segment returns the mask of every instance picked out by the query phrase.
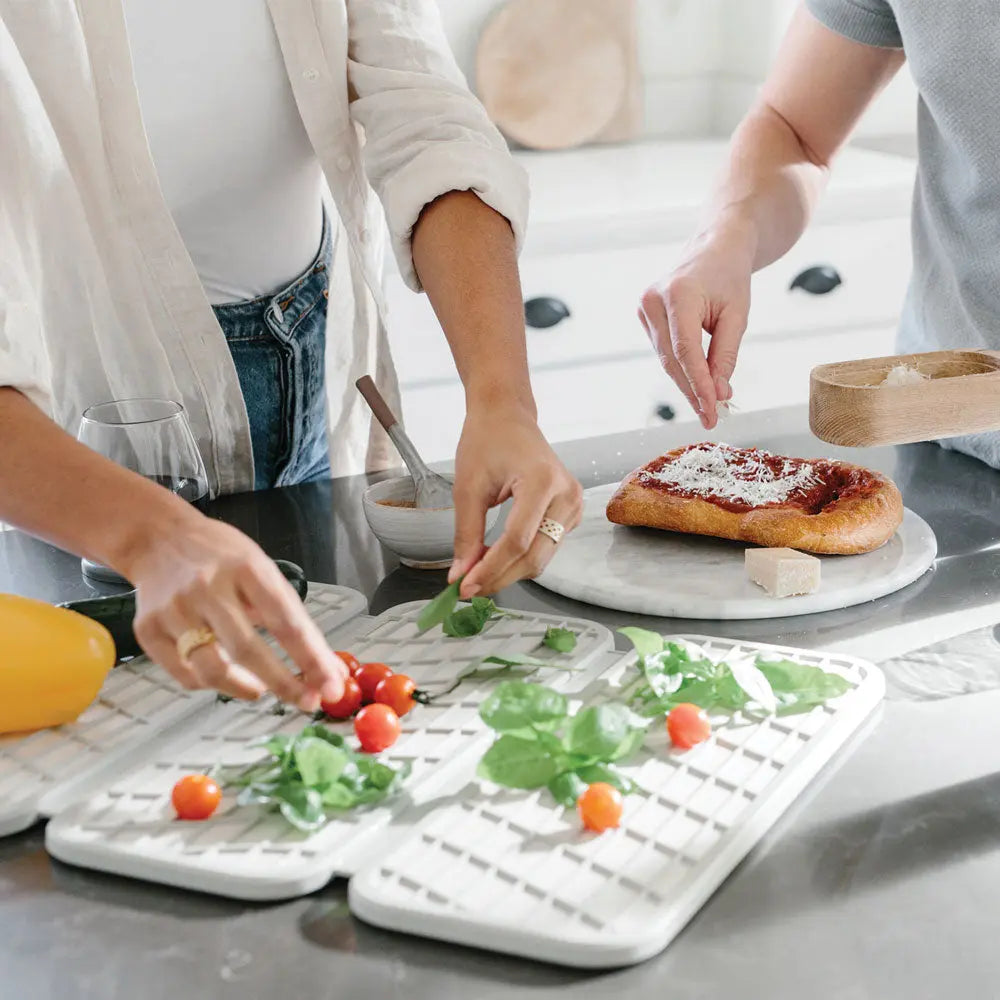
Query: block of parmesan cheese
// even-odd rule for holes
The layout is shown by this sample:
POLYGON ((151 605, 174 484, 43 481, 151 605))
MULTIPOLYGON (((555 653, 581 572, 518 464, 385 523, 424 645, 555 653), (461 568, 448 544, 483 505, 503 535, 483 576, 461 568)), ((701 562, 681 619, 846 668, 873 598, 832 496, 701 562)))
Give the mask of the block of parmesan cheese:
POLYGON ((749 578, 774 597, 786 597, 814 593, 819 589, 821 564, 819 559, 814 556, 788 548, 752 548, 745 551, 745 565, 749 578))

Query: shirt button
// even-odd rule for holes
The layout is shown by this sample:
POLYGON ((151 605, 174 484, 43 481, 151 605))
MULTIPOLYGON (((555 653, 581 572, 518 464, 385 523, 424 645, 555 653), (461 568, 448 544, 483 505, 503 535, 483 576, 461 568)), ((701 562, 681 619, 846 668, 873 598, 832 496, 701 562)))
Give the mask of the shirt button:
POLYGON ((351 165, 351 160, 349 156, 345 154, 341 154, 336 161, 337 168, 342 171, 347 171, 351 165))
POLYGON ((315 69, 307 69, 302 74, 304 78, 311 81, 315 80, 319 78, 319 72, 315 69))

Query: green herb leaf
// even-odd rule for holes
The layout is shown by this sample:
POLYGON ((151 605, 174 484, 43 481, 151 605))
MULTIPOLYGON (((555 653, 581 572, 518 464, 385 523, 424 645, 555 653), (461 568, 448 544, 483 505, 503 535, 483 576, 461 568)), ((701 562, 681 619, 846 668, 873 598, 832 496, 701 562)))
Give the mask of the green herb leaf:
POLYGON ((568 669, 554 664, 551 660, 542 659, 528 655, 510 654, 505 656, 492 655, 485 658, 480 662, 487 664, 496 664, 508 667, 519 667, 546 668, 554 666, 558 669, 568 669))
POLYGON ((585 707, 571 719, 568 727, 566 741, 569 752, 587 757, 593 757, 599 760, 608 760, 629 734, 631 717, 631 713, 626 706, 616 703, 585 707))
POLYGON ((542 644, 558 652, 565 653, 571 652, 576 648, 577 642, 577 634, 568 629, 555 627, 548 627, 542 641, 542 644))
POLYGON ((555 800, 565 807, 571 807, 575 806, 580 796, 586 790, 587 782, 581 779, 577 772, 567 771, 558 775, 549 782, 548 787, 555 800))
POLYGON ((638 786, 611 764, 597 763, 577 769, 576 774, 585 786, 597 782, 604 782, 613 786, 624 794, 628 794, 637 790, 638 786))
POLYGON ((305 785, 324 789, 335 781, 343 771, 349 759, 345 751, 313 735, 298 738, 295 745, 294 757, 301 779, 305 785))
MULTIPOLYGON (((460 638, 469 637, 479 634, 492 616, 492 611, 486 610, 481 607, 478 608, 474 605, 469 605, 454 612, 444 620, 442 627, 445 635, 460 638)), ((492 601, 488 602, 492 605, 492 601)))
POLYGON ((567 714, 567 700, 562 694, 546 686, 517 681, 507 681, 499 685, 484 701, 480 707, 480 716, 486 724, 499 732, 513 732, 540 726, 545 727, 562 720, 567 714))
POLYGON ((306 787, 300 782, 288 782, 277 789, 275 795, 280 812, 289 823, 297 829, 304 832, 313 832, 318 829, 326 822, 321 794, 315 789, 306 787))
POLYGON ((661 653, 664 649, 664 640, 662 636, 654 632, 634 627, 625 627, 617 631, 631 641, 639 657, 643 658, 661 653))
POLYGON ((638 725, 631 729, 622 741, 609 757, 609 761, 627 761, 643 745, 647 732, 645 725, 638 725))
POLYGON ((296 739, 300 741, 305 738, 314 738, 325 741, 333 746, 342 748, 346 745, 344 737, 339 733, 332 731, 324 725, 318 724, 312 724, 306 726, 299 734, 296 739))
POLYGON ((507 733, 496 740, 480 761, 477 772, 480 777, 506 787, 525 789, 533 789, 545 786, 554 779, 559 769, 556 760, 539 741, 507 733))
POLYGON ((770 661, 759 658, 756 664, 774 692, 778 705, 777 712, 784 715, 808 711, 832 698, 839 697, 851 689, 851 683, 841 675, 824 671, 818 667, 796 663, 788 660, 770 661))
POLYGON ((458 602, 461 578, 450 585, 427 604, 420 613, 417 619, 417 627, 420 633, 424 633, 433 627, 443 623, 450 616, 458 602))
POLYGON ((322 791, 322 803, 325 807, 338 810, 350 809, 358 803, 358 792, 337 780, 322 791))

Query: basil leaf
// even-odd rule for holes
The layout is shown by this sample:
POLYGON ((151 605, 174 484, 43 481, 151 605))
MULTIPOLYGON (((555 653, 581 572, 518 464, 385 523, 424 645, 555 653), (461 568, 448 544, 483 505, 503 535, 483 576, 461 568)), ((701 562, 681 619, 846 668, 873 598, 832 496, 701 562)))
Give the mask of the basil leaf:
POLYGON ((397 772, 391 767, 375 759, 369 758, 363 758, 357 761, 357 768, 361 777, 374 788, 383 791, 391 787, 397 776, 397 772))
POLYGON ((647 732, 645 726, 637 726, 631 729, 625 737, 608 758, 611 761, 628 760, 642 745, 645 739, 647 732))
POLYGON ((299 734, 296 740, 300 741, 305 738, 310 737, 322 740, 336 747, 345 747, 345 738, 340 734, 335 732, 320 724, 312 724, 306 726, 299 734))
POLYGON ((253 784, 243 788, 237 797, 237 806, 260 805, 269 805, 275 803, 275 793, 278 787, 276 782, 253 784))
POLYGON ((303 832, 315 832, 326 822, 321 794, 315 789, 306 787, 299 782, 290 782, 277 789, 275 795, 281 815, 295 828, 303 832))
POLYGON ((742 656, 731 659, 724 660, 720 666, 727 668, 730 675, 749 700, 755 703, 767 712, 775 712, 777 704, 774 692, 764 673, 760 670, 752 656, 742 656))
POLYGON ((451 637, 470 637, 480 633, 492 615, 488 612, 485 613, 473 606, 467 606, 451 614, 442 624, 444 634, 451 637))
POLYGON ((567 771, 558 775, 549 782, 548 787, 550 792, 558 803, 566 807, 572 807, 576 805, 577 801, 586 789, 588 783, 581 779, 577 772, 567 771))
POLYGON ((341 810, 349 809, 358 803, 358 792, 337 780, 322 791, 322 804, 326 807, 341 810))
POLYGON ((275 734, 263 740, 256 744, 264 749, 270 754, 275 757, 281 757, 290 749, 293 742, 293 738, 284 734, 275 734))
POLYGON ((552 661, 538 658, 529 655, 511 654, 506 656, 492 655, 485 658, 480 662, 488 664, 498 664, 507 667, 531 667, 536 668, 553 666, 552 661))
POLYGON ((500 732, 506 732, 529 729, 535 726, 545 726, 563 719, 567 712, 567 702, 565 697, 549 687, 518 681, 507 681, 500 684, 484 701, 480 707, 480 716, 487 725, 500 732))
POLYGON ((841 675, 824 671, 818 667, 796 663, 788 660, 772 661, 758 659, 757 666, 773 689, 778 704, 777 712, 785 715, 808 711, 832 698, 839 697, 851 689, 851 683, 841 675))
POLYGON ((500 736, 484 755, 478 766, 477 773, 480 777, 506 787, 522 789, 534 789, 547 785, 558 773, 557 762, 537 740, 524 738, 510 733, 500 736))
POLYGON ((442 624, 451 614, 458 601, 461 578, 450 585, 427 604, 421 611, 417 619, 417 628, 420 633, 424 633, 436 625, 442 624))
POLYGON ((639 657, 643 658, 661 653, 664 649, 664 640, 662 636, 654 632, 634 627, 627 627, 618 629, 618 633, 624 636, 631 641, 639 657))
POLYGON ((584 708, 573 717, 569 724, 566 741, 569 752, 607 761, 629 734, 631 714, 626 706, 612 703, 584 708))
POLYGON ((295 763, 302 781, 307 786, 323 788, 333 783, 339 776, 348 762, 348 756, 343 750, 312 735, 296 740, 294 755, 295 763))
POLYGON ((625 776, 612 765, 601 763, 597 763, 577 769, 576 774, 583 784, 588 785, 597 782, 603 782, 613 786, 624 794, 628 794, 635 791, 638 787, 635 782, 625 776))
POLYGON ((542 641, 542 644, 558 652, 565 653, 571 652, 576 648, 577 642, 577 634, 568 629, 555 627, 548 627, 542 641))

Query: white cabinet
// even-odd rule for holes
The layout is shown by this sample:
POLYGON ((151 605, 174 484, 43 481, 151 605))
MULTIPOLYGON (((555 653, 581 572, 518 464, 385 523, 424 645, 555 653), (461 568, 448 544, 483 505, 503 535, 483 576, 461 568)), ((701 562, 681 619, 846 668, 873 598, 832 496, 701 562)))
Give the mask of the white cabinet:
MULTIPOLYGON (((595 219, 588 238, 581 240, 579 222, 571 226, 573 243, 559 247, 544 200, 538 211, 548 224, 542 252, 529 250, 520 262, 525 300, 546 295, 562 301, 570 315, 553 327, 527 330, 528 352, 541 427, 551 441, 567 440, 651 426, 664 419, 694 421, 685 399, 660 368, 635 314, 643 288, 669 271, 683 249, 670 226, 670 240, 651 239, 648 224, 638 229, 630 246, 610 198, 609 218, 618 223, 615 240, 604 246, 602 227, 595 219)), ((836 199, 788 256, 753 277, 750 321, 734 383, 735 403, 745 411, 807 402, 809 370, 819 363, 890 353, 910 267, 908 218, 898 207, 904 199, 886 199, 887 179, 875 172, 872 179, 878 194, 868 214, 859 211, 858 170, 850 171, 850 211, 838 215, 836 199), (840 284, 824 295, 790 287, 797 275, 816 265, 834 269, 840 284), (888 200, 894 207, 880 216, 888 200)), ((404 418, 415 443, 433 460, 452 458, 464 414, 464 396, 444 337, 426 297, 412 294, 394 272, 387 279, 391 341, 403 391, 404 418)), ((677 192, 684 212, 690 212, 691 191, 677 192)), ((593 201, 580 204, 581 215, 594 216, 593 201)), ((565 186, 558 191, 563 213, 569 206, 565 186)), ((643 163, 631 166, 633 174, 653 174, 643 163)), ((657 189, 659 215, 666 219, 662 190, 657 189)), ((672 161, 679 172, 690 176, 675 154, 672 161)), ((635 190, 628 192, 630 212, 636 208, 635 190)), ((580 161, 567 153, 566 171, 580 161)), ((887 157, 899 181, 898 161, 887 157)), ((593 190, 593 178, 580 187, 593 190)), ((661 151, 664 164, 672 158, 661 151)))

